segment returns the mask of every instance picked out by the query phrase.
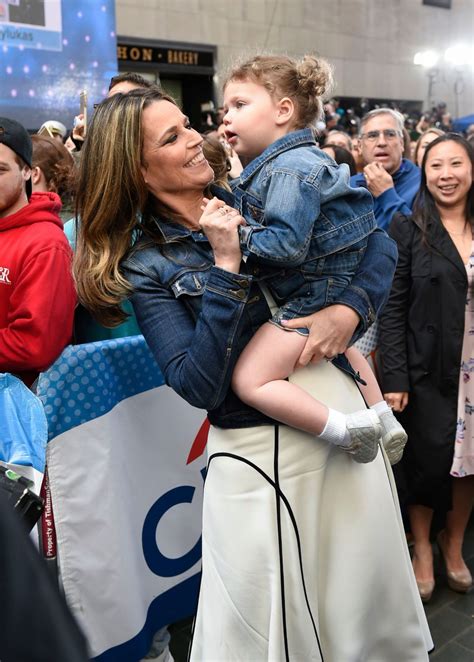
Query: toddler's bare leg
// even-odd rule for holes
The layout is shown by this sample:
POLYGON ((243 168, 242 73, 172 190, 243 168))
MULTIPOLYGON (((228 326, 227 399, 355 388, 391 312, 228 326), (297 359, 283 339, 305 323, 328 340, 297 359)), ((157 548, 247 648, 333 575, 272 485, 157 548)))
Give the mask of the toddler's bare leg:
POLYGON ((345 354, 355 371, 359 373, 362 379, 366 382, 366 386, 359 384, 360 389, 368 405, 371 406, 379 402, 383 401, 383 396, 374 374, 367 360, 357 348, 352 347, 346 350, 345 354))
POLYGON ((285 380, 292 372, 304 346, 306 338, 298 333, 285 331, 270 323, 266 323, 256 333, 241 354, 234 371, 232 385, 234 391, 240 399, 270 417, 290 426, 295 427, 318 436, 324 429, 328 416, 328 408, 298 386, 285 380))
POLYGON ((298 334, 285 331, 267 322, 254 336, 242 353, 234 371, 232 385, 235 392, 243 401, 276 420, 314 435, 332 444, 351 454, 355 461, 364 463, 372 461, 376 457, 380 432, 380 426, 377 415, 371 409, 365 409, 347 416, 326 406, 298 386, 285 380, 292 372, 305 343, 305 337, 298 334))

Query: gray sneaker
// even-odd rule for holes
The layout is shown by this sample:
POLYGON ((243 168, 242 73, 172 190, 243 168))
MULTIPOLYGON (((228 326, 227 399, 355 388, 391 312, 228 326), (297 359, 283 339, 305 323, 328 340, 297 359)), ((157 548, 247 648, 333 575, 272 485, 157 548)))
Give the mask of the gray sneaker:
POLYGON ((347 415, 347 429, 351 438, 351 444, 348 446, 339 446, 340 449, 350 454, 356 462, 363 463, 368 463, 374 460, 378 451, 378 444, 381 437, 382 429, 379 418, 375 411, 370 409, 366 409, 347 415))
POLYGON ((382 429, 382 443, 391 465, 398 463, 401 460, 408 437, 404 429, 394 415, 392 411, 384 412, 380 417, 379 417, 382 429))

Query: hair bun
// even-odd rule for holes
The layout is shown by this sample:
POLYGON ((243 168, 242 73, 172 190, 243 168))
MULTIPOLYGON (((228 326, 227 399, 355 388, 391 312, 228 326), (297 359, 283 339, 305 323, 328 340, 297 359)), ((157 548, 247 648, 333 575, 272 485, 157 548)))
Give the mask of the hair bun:
POLYGON ((333 76, 332 69, 329 63, 322 58, 318 58, 313 55, 305 55, 296 65, 296 70, 300 87, 309 95, 320 97, 329 94, 333 84, 333 76))
POLYGON ((326 60, 312 55, 306 55, 298 61, 286 55, 258 55, 242 63, 237 63, 227 77, 224 87, 232 80, 254 82, 264 87, 269 94, 279 99, 286 97, 291 98, 294 102, 296 110, 292 126, 292 130, 313 126, 316 121, 322 117, 323 111, 323 98, 328 96, 333 81, 332 68, 326 60))

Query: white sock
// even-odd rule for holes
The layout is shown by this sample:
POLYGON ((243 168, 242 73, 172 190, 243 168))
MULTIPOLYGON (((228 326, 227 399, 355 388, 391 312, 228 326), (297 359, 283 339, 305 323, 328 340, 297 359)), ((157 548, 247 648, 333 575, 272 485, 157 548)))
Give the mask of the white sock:
POLYGON ((376 412, 379 417, 380 418, 384 413, 393 411, 390 408, 384 399, 383 401, 378 402, 373 405, 369 407, 376 412))
POLYGON ((329 443, 341 446, 348 446, 351 440, 347 430, 346 421, 346 416, 338 411, 328 408, 328 418, 325 426, 319 437, 320 438, 329 443))

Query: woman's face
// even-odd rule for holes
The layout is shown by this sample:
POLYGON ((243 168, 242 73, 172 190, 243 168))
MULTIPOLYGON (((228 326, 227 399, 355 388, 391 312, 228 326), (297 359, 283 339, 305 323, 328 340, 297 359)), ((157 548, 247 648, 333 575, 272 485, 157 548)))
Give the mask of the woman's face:
POLYGON ((428 145, 432 142, 439 137, 436 133, 428 132, 422 138, 418 150, 417 157, 417 161, 416 165, 421 167, 424 154, 428 145))
POLYGON ((197 190, 202 191, 213 179, 213 172, 203 154, 202 147, 203 140, 199 133, 190 127, 188 118, 183 114, 177 106, 166 100, 162 100, 153 103, 144 110, 142 116, 142 124, 144 135, 142 158, 143 162, 142 173, 148 188, 158 199, 180 193, 184 194, 188 191, 197 190))
POLYGON ((428 154, 425 165, 427 187, 439 207, 453 207, 460 204, 465 204, 467 196, 473 183, 472 164, 464 148, 459 144, 453 141, 444 141, 432 148, 428 154))

